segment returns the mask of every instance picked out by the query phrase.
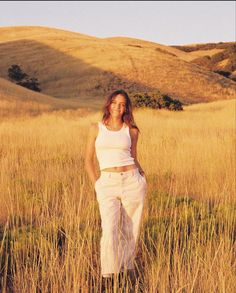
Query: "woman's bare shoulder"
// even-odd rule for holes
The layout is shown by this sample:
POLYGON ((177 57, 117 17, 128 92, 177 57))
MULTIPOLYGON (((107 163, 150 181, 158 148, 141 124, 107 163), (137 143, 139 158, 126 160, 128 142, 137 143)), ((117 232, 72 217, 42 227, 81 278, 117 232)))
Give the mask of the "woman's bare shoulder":
POLYGON ((137 128, 134 127, 130 127, 129 130, 131 139, 133 140, 137 140, 138 138, 139 133, 137 128))
POLYGON ((138 135, 139 132, 137 128, 133 127, 130 127, 129 129, 131 134, 132 133, 134 135, 138 135))

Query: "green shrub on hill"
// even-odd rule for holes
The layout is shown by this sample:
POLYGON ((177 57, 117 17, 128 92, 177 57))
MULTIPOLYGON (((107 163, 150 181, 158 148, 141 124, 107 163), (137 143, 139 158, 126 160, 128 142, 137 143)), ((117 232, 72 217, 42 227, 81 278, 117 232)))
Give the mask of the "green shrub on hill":
POLYGON ((183 110, 183 105, 179 100, 175 99, 173 99, 167 95, 165 95, 157 91, 158 92, 150 93, 131 93, 130 96, 132 103, 133 107, 137 107, 138 108, 143 107, 147 107, 155 109, 167 109, 173 111, 179 111, 183 110))
POLYGON ((14 65, 11 66, 8 70, 8 77, 12 80, 16 81, 20 81, 28 77, 28 75, 22 71, 22 70, 19 65, 14 64, 14 65))
POLYGON ((39 83, 37 78, 33 77, 29 77, 28 74, 24 73, 20 67, 20 66, 15 64, 10 66, 8 70, 8 77, 9 77, 11 81, 16 82, 16 84, 27 88, 34 91, 39 92, 42 90, 39 87, 39 83))

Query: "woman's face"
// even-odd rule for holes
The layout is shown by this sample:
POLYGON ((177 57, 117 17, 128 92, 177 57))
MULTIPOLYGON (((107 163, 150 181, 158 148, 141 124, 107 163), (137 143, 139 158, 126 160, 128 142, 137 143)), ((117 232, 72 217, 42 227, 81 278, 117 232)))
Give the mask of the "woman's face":
POLYGON ((112 101, 112 102, 109 107, 109 111, 111 115, 111 116, 116 117, 122 117, 122 116, 126 109, 126 100, 124 96, 119 94, 113 98, 112 101))

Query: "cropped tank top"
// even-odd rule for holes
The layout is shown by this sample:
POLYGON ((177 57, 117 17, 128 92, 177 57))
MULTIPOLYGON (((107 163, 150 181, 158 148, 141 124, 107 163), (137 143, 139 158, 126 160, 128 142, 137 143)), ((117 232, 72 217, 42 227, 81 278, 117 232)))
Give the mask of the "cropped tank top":
POLYGON ((98 126, 99 130, 97 137, 95 141, 95 146, 96 154, 99 164, 100 170, 105 168, 122 166, 134 164, 134 159, 131 155, 131 139, 129 131, 129 127, 124 122, 122 128, 118 131, 114 131, 108 130, 106 126, 102 122, 98 122, 98 126))

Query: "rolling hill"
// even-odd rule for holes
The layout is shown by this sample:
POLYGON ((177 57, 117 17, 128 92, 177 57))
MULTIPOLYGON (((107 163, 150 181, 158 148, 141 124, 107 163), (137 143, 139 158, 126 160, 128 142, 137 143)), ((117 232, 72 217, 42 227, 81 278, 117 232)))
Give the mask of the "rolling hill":
MULTIPOLYGON (((235 98, 236 88, 235 82, 203 67, 193 63, 188 52, 172 47, 136 39, 120 37, 103 39, 57 29, 42 27, 0 27, 0 57, 1 61, 0 72, 0 78, 7 80, 8 68, 13 64, 18 64, 29 75, 38 78, 42 90, 41 94, 36 94, 39 100, 46 96, 49 102, 49 96, 54 97, 58 101, 64 100, 64 107, 88 107, 99 108, 103 102, 104 96, 108 93, 118 88, 123 88, 129 92, 152 91, 159 90, 187 104, 229 99, 235 98)), ((32 92, 32 98, 37 97, 32 92)))
POLYGON ((37 115, 44 112, 50 112, 56 110, 73 108, 73 105, 69 105, 67 101, 58 99, 53 97, 32 91, 20 86, 16 85, 9 81, 0 78, 0 117, 6 117, 14 115, 19 116, 27 114, 33 115, 37 115))
POLYGON ((236 81, 236 42, 230 42, 224 43, 220 42, 220 43, 196 44, 192 45, 178 46, 173 46, 173 48, 179 49, 186 53, 188 53, 179 57, 187 61, 194 63, 214 72, 218 72, 223 75, 228 77, 235 81, 236 81))

